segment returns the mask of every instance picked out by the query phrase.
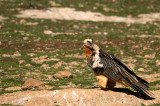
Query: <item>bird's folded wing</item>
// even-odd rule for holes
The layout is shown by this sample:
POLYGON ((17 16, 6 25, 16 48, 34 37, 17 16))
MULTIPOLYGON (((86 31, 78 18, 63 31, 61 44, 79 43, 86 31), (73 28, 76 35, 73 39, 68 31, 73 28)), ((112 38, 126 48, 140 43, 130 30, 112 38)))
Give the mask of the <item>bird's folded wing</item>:
MULTIPOLYGON (((109 54, 105 52, 101 52, 100 54, 101 58, 101 63, 102 63, 104 67, 103 67, 104 69, 103 74, 114 81, 120 82, 118 81, 124 81, 126 82, 135 84, 142 87, 142 88, 146 89, 149 87, 146 84, 140 81, 139 80, 138 78, 140 77, 136 76, 136 74, 130 70, 127 66, 120 61, 113 55, 109 54)), ((139 78, 142 80, 144 79, 139 78)))

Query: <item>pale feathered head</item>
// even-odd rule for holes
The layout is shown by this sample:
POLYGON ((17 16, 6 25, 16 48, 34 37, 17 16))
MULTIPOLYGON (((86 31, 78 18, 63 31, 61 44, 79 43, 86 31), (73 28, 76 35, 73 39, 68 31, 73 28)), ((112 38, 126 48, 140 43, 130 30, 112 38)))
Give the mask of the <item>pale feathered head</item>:
POLYGON ((86 39, 83 41, 83 45, 90 48, 93 48, 93 44, 94 44, 92 39, 86 39))
POLYGON ((95 44, 94 43, 92 39, 85 39, 83 42, 83 46, 84 46, 93 50, 93 51, 101 49, 95 44))

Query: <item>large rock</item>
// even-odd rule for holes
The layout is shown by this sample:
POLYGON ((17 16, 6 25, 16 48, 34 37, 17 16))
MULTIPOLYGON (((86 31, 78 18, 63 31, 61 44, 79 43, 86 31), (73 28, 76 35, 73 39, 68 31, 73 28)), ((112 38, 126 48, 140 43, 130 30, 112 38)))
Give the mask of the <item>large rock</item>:
POLYGON ((73 74, 69 71, 60 71, 56 73, 53 75, 53 78, 70 78, 72 75, 73 74))
POLYGON ((154 91, 152 91, 153 94, 156 99, 152 100, 145 100, 136 96, 135 93, 127 91, 124 90, 124 89, 113 91, 105 91, 97 89, 75 89, 71 88, 73 89, 69 89, 50 91, 43 90, 41 91, 21 91, 13 93, 5 94, 1 95, 0 98, 0 104, 11 104, 15 105, 34 106, 52 106, 56 105, 65 106, 106 106, 118 106, 139 105, 143 104, 147 105, 156 103, 160 103, 160 90, 154 91))
POLYGON ((36 79, 29 79, 27 80, 26 80, 22 87, 23 90, 29 89, 40 88, 44 88, 45 86, 44 82, 40 81, 36 79))

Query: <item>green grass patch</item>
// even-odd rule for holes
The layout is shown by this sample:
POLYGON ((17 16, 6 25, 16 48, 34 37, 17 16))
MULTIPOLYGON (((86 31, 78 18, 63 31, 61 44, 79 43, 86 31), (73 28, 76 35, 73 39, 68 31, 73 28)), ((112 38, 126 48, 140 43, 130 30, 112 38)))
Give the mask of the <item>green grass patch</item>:
POLYGON ((132 1, 124 0, 114 0, 116 1, 110 0, 106 0, 108 1, 102 0, 87 0, 89 1, 81 0, 77 0, 76 2, 71 0, 72 1, 60 0, 53 0, 57 3, 61 4, 62 7, 67 7, 76 8, 77 10, 86 11, 91 11, 100 12, 106 15, 110 15, 127 16, 129 15, 136 16, 139 14, 141 14, 153 12, 159 12, 160 8, 159 6, 160 4, 158 0, 148 1, 147 2, 144 0, 130 0, 132 1))
POLYGON ((160 85, 160 80, 158 80, 156 81, 152 82, 151 81, 150 86, 160 85))
MULTIPOLYGON (((87 38, 91 38, 104 50, 114 54, 121 59, 131 59, 125 63, 135 63, 135 72, 147 74, 159 73, 159 66, 157 66, 156 60, 160 60, 159 53, 160 38, 154 35, 160 35, 159 28, 160 22, 156 22, 143 24, 132 24, 109 22, 100 22, 64 20, 59 20, 53 21, 46 19, 16 18, 15 15, 19 13, 19 9, 23 10, 28 9, 46 9, 51 6, 49 2, 52 0, 3 0, 4 1, 0 1, 0 15, 7 17, 9 18, 4 21, 0 22, 0 67, 0 75, 1 87, 4 88, 16 86, 22 86, 25 80, 29 78, 35 78, 44 81, 48 85, 54 86, 53 90, 54 89, 64 89, 60 86, 67 86, 71 82, 80 88, 91 88, 95 85, 92 84, 97 81, 93 72, 87 65, 85 58, 77 58, 72 56, 75 54, 84 55, 83 44, 83 40, 87 38), (69 70, 73 75, 73 77, 68 79, 49 79, 46 75, 52 75, 59 71, 66 70, 65 67, 70 66, 69 70), (38 58, 47 55, 47 59, 58 59, 60 60, 46 61, 41 63, 37 63, 31 60, 34 58, 38 58), (67 63, 58 68, 54 68, 54 65, 60 61, 67 63), (61 35, 51 34, 45 34, 44 32, 46 29, 55 33, 62 33, 61 35), (149 59, 151 58, 146 59, 145 55, 155 54, 155 59, 149 59), (25 21, 27 23, 38 23, 35 25, 29 25, 21 23, 21 21, 25 21), (53 68, 45 69, 41 66, 45 64, 53 68), (13 56, 17 51, 22 55, 19 56, 13 56), (76 62, 80 65, 71 65, 72 62, 76 62), (145 71, 136 71, 140 68, 144 68, 145 71), (72 55, 70 57, 66 57, 66 55, 72 55), (141 37, 141 35, 145 35, 145 37, 141 37), (153 37, 147 36, 149 35, 153 35, 153 37), (24 62, 20 63, 21 59, 24 62), (135 58, 135 61, 131 60, 135 58), (67 33, 72 33, 71 35, 67 33), (150 68, 147 72, 146 70, 150 68), (138 36, 131 36, 136 35, 138 36)), ((140 0, 134 0, 130 1, 124 0, 115 0, 115 2, 112 0, 103 1, 97 0, 88 0, 90 1, 78 0, 75 1, 71 0, 53 0, 53 1, 61 5, 58 7, 69 7, 77 9, 75 10, 87 11, 91 11, 103 13, 104 15, 133 16, 133 17, 139 14, 156 12, 160 12, 160 2, 157 0, 150 1, 140 0)), ((159 90, 159 88, 154 88, 159 82, 159 80, 150 84, 152 90, 159 90)), ((13 91, 1 91, 0 95, 1 94, 6 93, 13 91)))

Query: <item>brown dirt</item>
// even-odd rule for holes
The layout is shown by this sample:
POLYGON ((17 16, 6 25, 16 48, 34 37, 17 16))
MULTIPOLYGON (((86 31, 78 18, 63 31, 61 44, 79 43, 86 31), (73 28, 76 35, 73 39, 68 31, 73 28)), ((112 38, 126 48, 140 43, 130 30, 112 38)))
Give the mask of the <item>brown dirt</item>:
POLYGON ((81 47, 82 43, 81 45, 81 42, 73 42, 75 43, 71 42, 58 42, 54 43, 55 50, 56 49, 69 50, 74 50, 81 47))
POLYGON ((17 50, 13 55, 7 54, 3 54, 2 57, 12 57, 12 58, 21 56, 21 55, 17 50))
POLYGON ((44 88, 45 86, 44 82, 40 81, 36 79, 29 79, 27 80, 26 80, 22 87, 23 90, 29 89, 40 88, 44 88))
POLYGON ((24 43, 16 43, 12 44, 2 43, 2 45, 0 45, 0 48, 4 48, 5 50, 5 48, 10 49, 14 49, 18 50, 20 49, 31 50, 35 50, 33 51, 38 50, 39 51, 43 50, 47 50, 47 46, 51 44, 51 42, 36 42, 32 43, 34 42, 27 43, 23 42, 24 43))
POLYGON ((32 58, 32 62, 39 64, 41 64, 46 61, 50 61, 52 60, 48 58, 48 55, 43 55, 43 56, 32 58))
POLYGON ((36 22, 32 22, 34 23, 30 22, 25 21, 27 20, 22 19, 18 22, 21 24, 26 25, 37 25, 39 23, 36 22))
POLYGON ((8 18, 0 16, 0 22, 6 19, 8 19, 8 18))
MULTIPOLYGON (((124 46, 129 45, 131 46, 127 47, 128 49, 132 51, 132 52, 137 54, 138 52, 139 54, 137 56, 143 55, 144 54, 144 50, 146 49, 153 50, 155 50, 159 52, 152 54, 153 55, 152 57, 153 59, 154 55, 160 53, 159 51, 158 50, 160 49, 160 46, 156 45, 152 46, 152 42, 154 41, 156 42, 159 40, 154 38, 158 38, 159 35, 153 35, 153 37, 146 35, 146 38, 141 39, 146 43, 139 42, 135 42, 135 41, 122 38, 120 39, 108 39, 104 37, 103 40, 100 41, 103 42, 104 46, 105 44, 107 49, 108 48, 111 46, 112 47, 126 47, 124 46), (139 47, 143 47, 143 49, 139 49, 139 47)), ((101 45, 100 42, 97 42, 98 45, 101 45)), ((115 54, 118 58, 118 55, 121 55, 119 54, 115 54)), ((138 38, 138 36, 142 37, 141 35, 137 35, 138 38)), ((132 62, 135 61, 137 60, 133 60, 132 62)), ((131 36, 134 37, 134 36, 135 35, 131 36)), ((124 53, 120 54, 123 55, 123 54, 124 53)), ((127 61, 130 62, 132 61, 127 61)), ((128 58, 127 56, 126 58, 128 58)), ((145 59, 147 59, 146 57, 145 59)))
POLYGON ((129 91, 125 89, 118 89, 114 91, 105 91, 97 89, 63 89, 65 90, 46 91, 45 90, 39 91, 27 91, 4 94, 0 96, 0 103, 3 104, 23 105, 28 106, 40 106, 44 105, 51 106, 55 105, 66 106, 85 106, 83 105, 90 106, 115 106, 120 106, 137 105, 141 105, 142 103, 146 105, 157 103, 160 103, 160 92, 159 90, 155 91, 152 91, 153 94, 156 99, 152 100, 145 100, 141 98, 134 92, 129 91))
POLYGON ((9 87, 5 89, 5 91, 9 91, 16 90, 21 90, 21 87, 9 87))
POLYGON ((71 57, 78 58, 83 59, 81 58, 85 59, 86 58, 84 53, 82 54, 77 53, 75 54, 68 54, 64 56, 67 57, 71 57))
POLYGON ((126 37, 134 37, 147 38, 160 38, 160 35, 129 35, 126 37))
POLYGON ((60 61, 54 65, 50 66, 55 68, 56 68, 56 69, 61 67, 62 66, 66 64, 65 62, 61 61, 60 61))
POLYGON ((44 42, 31 42, 15 43, 14 44, 2 43, 0 46, 0 48, 9 49, 14 49, 16 50, 23 49, 27 51, 29 50, 30 51, 53 51, 53 48, 55 52, 55 48, 56 49, 71 50, 76 49, 81 47, 81 44, 77 42, 74 42, 74 44, 71 42, 56 42, 46 41, 44 42))
POLYGON ((73 74, 69 71, 60 71, 56 73, 52 76, 55 78, 70 78, 72 75, 73 74))
POLYGON ((60 8, 52 7, 54 8, 50 8, 47 10, 40 10, 32 9, 21 11, 19 15, 15 15, 18 17, 23 18, 41 18, 45 19, 60 20, 73 20, 90 21, 100 21, 117 22, 133 23, 137 23, 144 24, 148 22, 156 21, 160 21, 160 13, 143 14, 138 15, 138 17, 136 18, 130 17, 126 17, 110 16, 104 16, 103 14, 96 12, 91 12, 89 11, 85 12, 81 11, 77 11, 73 8, 60 8))
POLYGON ((156 78, 160 76, 160 73, 157 73, 155 74, 148 75, 144 74, 141 74, 137 75, 148 81, 149 83, 152 82, 159 80, 160 80, 160 78, 156 78))

